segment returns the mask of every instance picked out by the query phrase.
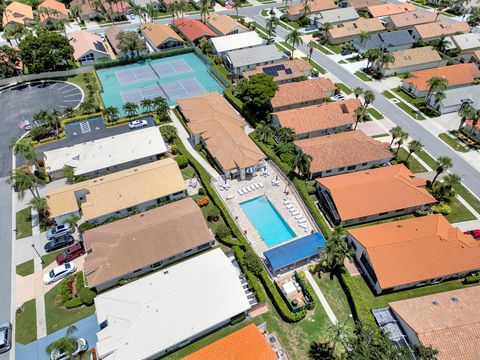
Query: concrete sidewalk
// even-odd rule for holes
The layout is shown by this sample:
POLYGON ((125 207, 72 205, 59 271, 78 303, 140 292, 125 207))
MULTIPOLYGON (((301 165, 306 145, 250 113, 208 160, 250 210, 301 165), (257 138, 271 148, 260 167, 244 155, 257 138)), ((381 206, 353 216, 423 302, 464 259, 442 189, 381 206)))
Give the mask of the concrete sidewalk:
POLYGON ((305 270, 305 275, 307 279, 311 285, 315 293, 319 299, 327 314, 330 320, 335 325, 338 321, 336 317, 321 290, 312 275, 309 270, 305 270))

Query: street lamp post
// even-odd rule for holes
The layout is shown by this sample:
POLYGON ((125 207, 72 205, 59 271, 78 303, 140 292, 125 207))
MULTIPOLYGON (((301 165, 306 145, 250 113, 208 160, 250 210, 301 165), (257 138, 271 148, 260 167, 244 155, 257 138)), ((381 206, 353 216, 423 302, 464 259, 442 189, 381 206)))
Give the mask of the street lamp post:
POLYGON ((44 263, 43 260, 43 259, 37 249, 36 249, 34 244, 31 244, 32 247, 40 259, 42 265, 44 263))

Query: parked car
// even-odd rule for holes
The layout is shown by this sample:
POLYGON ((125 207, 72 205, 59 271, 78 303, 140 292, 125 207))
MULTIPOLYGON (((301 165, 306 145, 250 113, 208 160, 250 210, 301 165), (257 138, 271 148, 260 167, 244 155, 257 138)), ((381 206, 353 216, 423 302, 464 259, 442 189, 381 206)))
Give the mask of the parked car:
POLYGON ((141 120, 137 120, 129 121, 128 125, 130 129, 135 129, 144 127, 148 126, 148 121, 144 119, 139 119, 141 120))
POLYGON ((84 352, 89 349, 88 348, 88 343, 86 339, 84 338, 77 338, 76 341, 76 349, 72 352, 71 357, 68 354, 64 349, 55 349, 51 352, 50 357, 51 360, 66 360, 71 358, 75 358, 83 352, 84 352))
POLYGON ((56 257, 56 261, 58 265, 62 265, 63 264, 71 261, 85 254, 85 249, 84 245, 82 241, 80 241, 76 243, 67 248, 59 254, 56 257))
POLYGON ((331 97, 332 100, 340 100, 345 99, 345 96, 343 94, 339 93, 331 97))
POLYGON ((52 240, 46 243, 44 247, 45 252, 49 253, 50 252, 57 250, 66 246, 72 245, 75 241, 74 237, 69 234, 52 240))
POLYGON ((349 49, 346 49, 341 51, 341 55, 344 56, 353 54, 353 51, 349 49))
POLYGON ((11 349, 12 333, 12 324, 10 323, 0 323, 0 354, 3 353, 7 352, 11 349))
POLYGON ((62 224, 57 226, 56 226, 48 230, 46 234, 47 240, 52 240, 59 237, 73 233, 73 229, 74 230, 70 224, 62 224))
POLYGON ((283 53, 288 56, 291 57, 292 56, 292 52, 288 50, 283 50, 283 53))
POLYGON ((480 240, 480 229, 476 229, 472 230, 464 232, 464 234, 471 235, 471 236, 475 238, 473 239, 480 240))
POLYGON ((76 271, 76 266, 74 262, 69 262, 57 267, 53 269, 49 272, 44 275, 43 280, 46 285, 50 284, 59 280, 76 271))

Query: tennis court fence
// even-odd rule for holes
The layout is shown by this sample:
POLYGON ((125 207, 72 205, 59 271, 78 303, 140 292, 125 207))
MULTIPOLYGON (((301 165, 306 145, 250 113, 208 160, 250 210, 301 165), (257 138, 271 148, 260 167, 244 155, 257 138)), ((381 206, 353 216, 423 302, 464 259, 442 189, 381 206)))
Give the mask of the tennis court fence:
POLYGON ((80 74, 88 73, 94 70, 94 66, 82 66, 84 67, 76 68, 71 70, 59 71, 46 72, 35 74, 24 75, 2 79, 0 81, 0 87, 23 82, 30 81, 45 79, 50 79, 54 78, 67 77, 80 74))
POLYGON ((211 75, 223 86, 228 88, 231 84, 230 80, 228 79, 216 69, 214 67, 211 60, 198 49, 194 48, 195 53, 207 66, 211 75))

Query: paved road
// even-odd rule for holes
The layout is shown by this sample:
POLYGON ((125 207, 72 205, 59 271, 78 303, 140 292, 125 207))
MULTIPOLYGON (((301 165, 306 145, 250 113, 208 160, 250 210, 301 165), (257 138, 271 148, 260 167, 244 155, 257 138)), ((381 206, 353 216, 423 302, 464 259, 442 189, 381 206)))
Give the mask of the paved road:
MULTIPOLYGON (((449 156, 453 161, 454 165, 451 171, 461 176, 464 184, 474 193, 480 197, 480 173, 441 140, 433 135, 424 128, 416 121, 387 99, 379 92, 368 86, 368 83, 364 82, 318 50, 314 50, 312 57, 316 62, 351 88, 359 87, 374 91, 376 99, 373 104, 377 109, 388 116, 388 118, 408 132, 413 138, 420 139, 424 145, 426 151, 436 158, 443 155, 449 156)), ((265 27, 265 19, 258 14, 254 14, 249 11, 249 16, 265 27)), ((282 28, 277 26, 277 36, 284 38, 288 32, 282 28)), ((304 44, 298 48, 304 53, 308 54, 308 47, 304 44)), ((246 15, 247 9, 242 9, 241 13, 246 15)))

